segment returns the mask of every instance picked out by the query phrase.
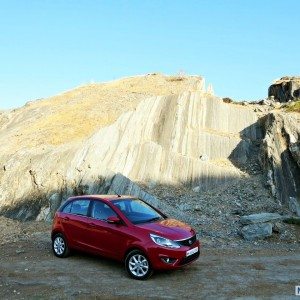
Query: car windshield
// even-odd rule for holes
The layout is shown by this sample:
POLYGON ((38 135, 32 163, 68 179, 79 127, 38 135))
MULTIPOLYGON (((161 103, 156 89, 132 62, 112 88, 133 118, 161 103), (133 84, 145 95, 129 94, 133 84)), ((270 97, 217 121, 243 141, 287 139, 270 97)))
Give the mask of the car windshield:
POLYGON ((128 219, 134 224, 144 223, 151 222, 159 220, 164 219, 164 216, 159 213, 147 204, 141 200, 137 199, 119 199, 121 200, 116 200, 112 201, 113 205, 114 205, 119 208, 128 219))

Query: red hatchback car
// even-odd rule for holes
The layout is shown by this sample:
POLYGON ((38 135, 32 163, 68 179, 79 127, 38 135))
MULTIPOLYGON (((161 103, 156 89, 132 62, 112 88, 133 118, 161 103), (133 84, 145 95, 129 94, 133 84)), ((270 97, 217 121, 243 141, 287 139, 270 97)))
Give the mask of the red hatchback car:
POLYGON ((58 257, 67 257, 71 249, 82 250, 125 262, 125 266, 129 275, 136 279, 145 279, 152 275, 153 270, 173 269, 181 267, 195 261, 200 255, 200 244, 193 229, 184 223, 174 219, 170 219, 156 208, 139 199, 130 196, 94 195, 72 197, 63 203, 55 215, 52 230, 52 246, 54 254, 58 257))

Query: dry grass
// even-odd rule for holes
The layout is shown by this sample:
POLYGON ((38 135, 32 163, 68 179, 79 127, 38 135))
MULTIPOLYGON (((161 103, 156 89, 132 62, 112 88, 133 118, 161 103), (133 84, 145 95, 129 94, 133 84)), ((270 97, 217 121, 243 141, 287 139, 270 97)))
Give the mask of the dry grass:
POLYGON ((232 162, 228 159, 223 159, 219 158, 221 159, 213 159, 208 161, 212 163, 213 163, 218 166, 221 167, 232 168, 236 168, 232 162))
POLYGON ((297 100, 297 101, 290 104, 287 109, 288 112, 296 112, 300 113, 300 99, 297 100))
POLYGON ((187 77, 182 80, 177 80, 179 76, 166 76, 159 74, 150 74, 150 75, 131 77, 105 83, 85 85, 50 98, 32 102, 20 109, 25 122, 18 124, 19 128, 15 128, 20 134, 14 144, 22 145, 26 147, 33 147, 43 144, 47 144, 58 145, 69 142, 82 140, 92 134, 97 130, 112 123, 123 113, 127 111, 132 110, 143 100, 152 96, 178 94, 184 91, 195 91, 200 80, 202 80, 198 77, 187 77))

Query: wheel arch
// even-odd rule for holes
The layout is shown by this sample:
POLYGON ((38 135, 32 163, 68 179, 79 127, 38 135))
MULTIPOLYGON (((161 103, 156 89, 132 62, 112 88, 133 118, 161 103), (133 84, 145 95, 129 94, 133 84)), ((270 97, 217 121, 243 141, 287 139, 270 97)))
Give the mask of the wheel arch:
POLYGON ((52 242, 53 240, 55 236, 55 235, 60 234, 62 234, 66 239, 66 236, 58 229, 56 229, 52 231, 51 234, 51 238, 52 242))
POLYGON ((123 257, 123 261, 125 261, 127 256, 128 256, 129 253, 135 250, 141 251, 148 259, 150 261, 149 257, 146 250, 142 247, 138 245, 131 245, 125 252, 123 257))

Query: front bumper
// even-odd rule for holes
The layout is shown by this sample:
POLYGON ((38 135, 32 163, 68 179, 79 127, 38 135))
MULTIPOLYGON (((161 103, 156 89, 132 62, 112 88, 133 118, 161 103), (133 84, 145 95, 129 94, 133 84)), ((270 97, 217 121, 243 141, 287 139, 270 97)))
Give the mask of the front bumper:
POLYGON ((190 246, 183 246, 177 249, 168 248, 159 246, 155 246, 148 248, 147 252, 152 265, 153 269, 160 270, 176 269, 189 264, 198 259, 200 252, 200 244, 198 240, 190 246), (198 247, 198 251, 191 255, 187 256, 187 251, 195 248, 198 247))

